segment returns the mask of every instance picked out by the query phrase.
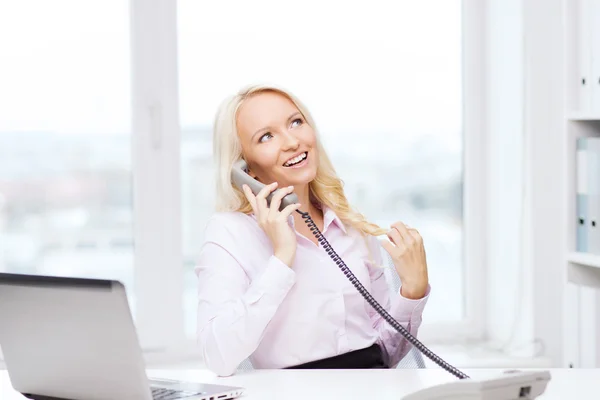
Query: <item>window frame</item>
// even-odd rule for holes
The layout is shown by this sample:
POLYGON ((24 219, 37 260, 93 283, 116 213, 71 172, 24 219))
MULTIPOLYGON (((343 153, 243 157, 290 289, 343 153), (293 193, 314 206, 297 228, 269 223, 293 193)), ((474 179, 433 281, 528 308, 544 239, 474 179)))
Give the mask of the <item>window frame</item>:
POLYGON ((182 307, 183 273, 180 167, 180 138, 177 57, 176 2, 159 0, 130 0, 131 37, 132 155, 133 175, 134 257, 136 310, 135 321, 144 355, 169 355, 184 338, 184 321, 182 307))
MULTIPOLYGON (((146 360, 152 364, 184 359, 195 360, 199 353, 195 339, 186 337, 183 311, 183 255, 180 153, 181 139, 179 113, 178 80, 177 2, 168 0, 131 0, 132 86, 132 132, 134 231, 135 249, 135 290, 137 301, 136 323, 146 360)), ((429 323, 424 320, 418 337, 426 344, 462 343, 483 339, 485 331, 486 287, 487 181, 485 114, 486 107, 485 46, 485 3, 474 0, 462 0, 463 155, 463 212, 464 290, 465 318, 461 321, 449 323, 429 323)), ((435 282, 431 288, 435 293, 435 282)))

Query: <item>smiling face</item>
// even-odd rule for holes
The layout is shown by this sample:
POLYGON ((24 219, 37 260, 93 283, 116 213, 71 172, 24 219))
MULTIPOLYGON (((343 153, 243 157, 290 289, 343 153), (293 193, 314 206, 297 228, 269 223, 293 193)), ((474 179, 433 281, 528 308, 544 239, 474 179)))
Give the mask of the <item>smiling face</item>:
POLYGON ((303 187, 315 178, 317 170, 318 160, 315 132, 292 101, 283 95, 272 91, 265 91, 253 95, 245 100, 238 111, 236 121, 243 154, 248 164, 250 175, 264 184, 268 184, 277 181, 280 187, 292 185, 296 188, 303 187))

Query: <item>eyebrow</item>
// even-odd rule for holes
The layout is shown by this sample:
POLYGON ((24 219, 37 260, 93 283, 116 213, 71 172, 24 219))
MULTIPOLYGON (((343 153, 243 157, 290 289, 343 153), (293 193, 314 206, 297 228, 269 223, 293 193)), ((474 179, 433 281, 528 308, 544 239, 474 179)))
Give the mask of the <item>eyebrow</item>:
MULTIPOLYGON (((288 117, 287 121, 288 123, 293 119, 298 116, 302 116, 301 112, 297 111, 288 117)), ((267 126, 258 130, 253 134, 251 139, 253 140, 256 135, 260 133, 269 129, 271 127, 267 126)))

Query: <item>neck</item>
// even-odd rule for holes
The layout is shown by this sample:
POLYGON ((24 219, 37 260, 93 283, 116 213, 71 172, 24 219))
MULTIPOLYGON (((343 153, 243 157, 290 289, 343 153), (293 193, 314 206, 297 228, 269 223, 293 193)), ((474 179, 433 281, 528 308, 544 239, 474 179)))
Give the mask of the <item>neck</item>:
POLYGON ((294 193, 298 196, 299 202, 301 205, 299 211, 308 212, 311 216, 316 214, 317 208, 311 203, 310 198, 309 185, 307 184, 302 186, 298 186, 294 188, 294 193))

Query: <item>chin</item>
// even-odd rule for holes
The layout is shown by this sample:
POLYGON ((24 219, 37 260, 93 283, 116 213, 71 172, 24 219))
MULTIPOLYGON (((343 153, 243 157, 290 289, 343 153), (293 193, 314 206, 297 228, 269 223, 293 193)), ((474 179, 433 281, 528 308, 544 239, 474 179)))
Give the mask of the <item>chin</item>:
POLYGON ((312 171, 307 171, 306 173, 296 174, 292 175, 284 173, 280 178, 280 182, 282 182, 282 187, 285 181, 285 186, 290 185, 296 186, 300 185, 304 185, 309 183, 315 179, 316 173, 312 171))
POLYGON ((308 184, 314 180, 316 176, 316 173, 312 173, 310 174, 306 174, 306 176, 299 177, 295 179, 295 182, 290 183, 293 185, 301 185, 308 184))

